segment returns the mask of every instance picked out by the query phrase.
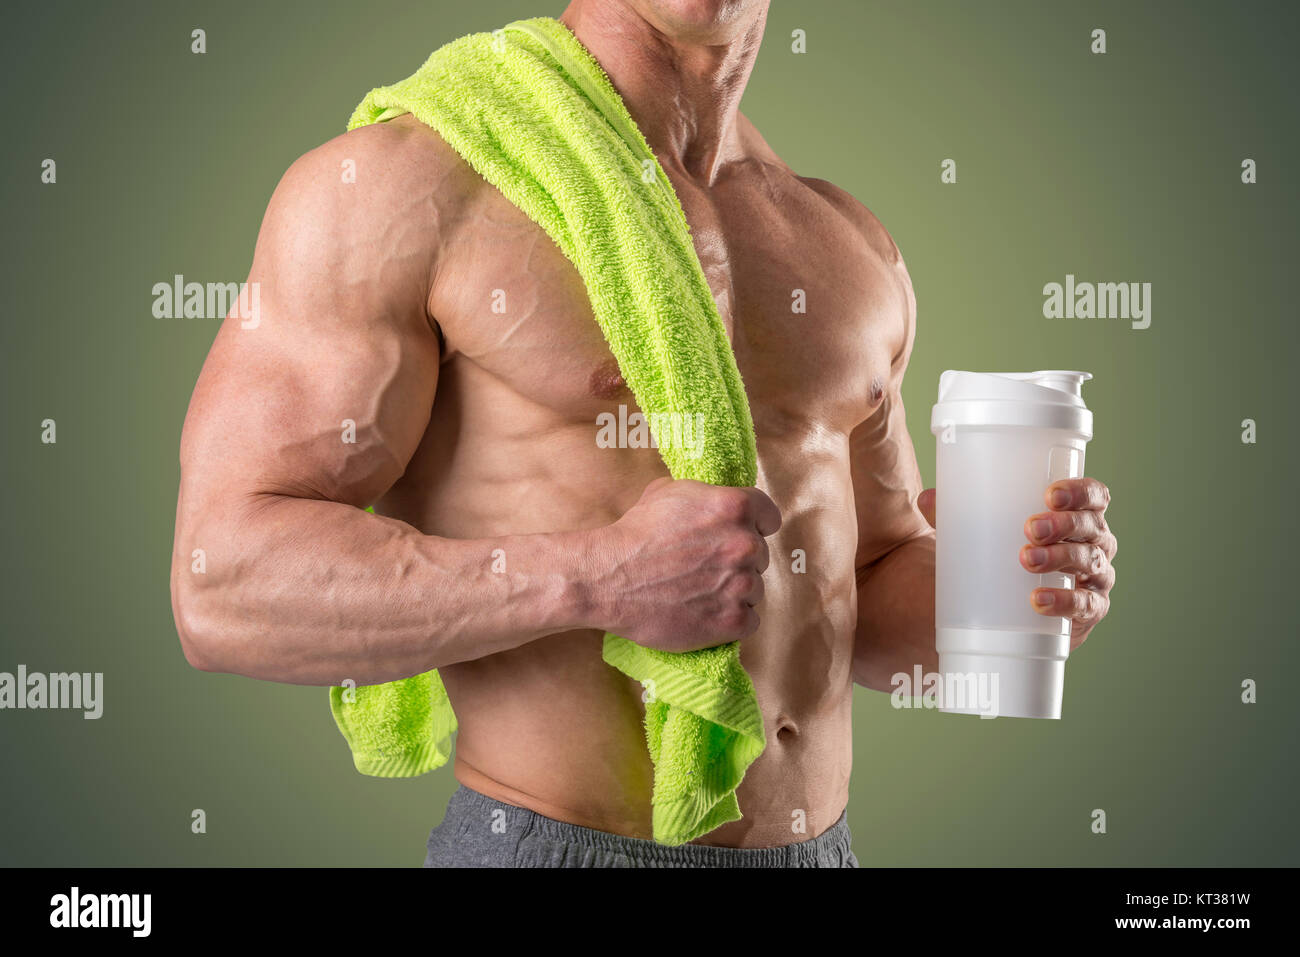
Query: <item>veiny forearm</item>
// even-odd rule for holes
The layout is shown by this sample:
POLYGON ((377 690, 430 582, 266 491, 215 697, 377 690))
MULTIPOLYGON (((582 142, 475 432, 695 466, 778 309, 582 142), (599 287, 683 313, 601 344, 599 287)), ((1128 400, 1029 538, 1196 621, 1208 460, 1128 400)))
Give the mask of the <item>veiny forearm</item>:
POLYGON ((361 685, 381 683, 517 647, 545 635, 586 625, 593 615, 587 585, 593 533, 579 532, 467 541, 426 536, 408 524, 339 503, 263 494, 232 511, 183 522, 177 540, 171 591, 186 657, 199 668, 288 683, 334 685, 350 678, 361 685), (204 572, 194 572, 193 549, 204 549, 204 572))
POLYGON ((924 672, 937 671, 938 660, 935 644, 934 599, 935 540, 932 533, 908 540, 858 572, 858 613, 854 657, 854 681, 866 687, 887 692, 892 691, 891 676, 900 672, 911 674, 918 663, 924 672))

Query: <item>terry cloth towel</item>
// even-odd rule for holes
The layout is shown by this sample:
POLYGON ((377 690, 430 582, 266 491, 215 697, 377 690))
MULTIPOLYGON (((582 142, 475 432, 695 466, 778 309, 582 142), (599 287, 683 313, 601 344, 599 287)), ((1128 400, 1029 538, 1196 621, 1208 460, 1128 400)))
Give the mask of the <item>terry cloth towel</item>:
MULTIPOLYGON (((756 454, 752 420, 735 359, 690 237, 689 225, 670 182, 601 66, 561 22, 544 17, 510 23, 500 30, 466 36, 441 47, 409 79, 371 91, 353 113, 349 129, 410 113, 441 135, 476 171, 547 232, 577 269, 585 284, 593 312, 674 478, 748 487, 756 482, 756 454)), ((742 816, 734 790, 765 745, 764 729, 753 686, 734 643, 687 653, 653 651, 609 633, 603 641, 603 659, 644 686, 646 736, 654 766, 653 835, 661 844, 682 844, 742 816)), ((362 773, 383 776, 413 776, 445 763, 455 722, 440 679, 432 672, 379 686, 331 690, 332 711, 362 773)))

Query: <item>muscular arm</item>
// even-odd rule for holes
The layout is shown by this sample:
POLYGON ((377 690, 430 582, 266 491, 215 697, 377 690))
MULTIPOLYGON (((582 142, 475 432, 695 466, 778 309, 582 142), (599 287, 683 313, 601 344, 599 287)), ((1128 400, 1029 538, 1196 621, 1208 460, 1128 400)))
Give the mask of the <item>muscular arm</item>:
POLYGON ((891 691, 890 677, 897 672, 910 672, 917 663, 927 672, 937 668, 934 622, 934 533, 915 504, 923 487, 906 423, 900 388, 914 342, 916 309, 911 283, 896 247, 873 218, 864 228, 869 240, 892 264, 902 305, 898 341, 882 403, 870 418, 857 427, 850 437, 851 463, 858 528, 856 564, 858 610, 853 673, 855 682, 876 690, 891 691))
MULTIPOLYGON (((550 634, 579 629, 608 630, 651 647, 680 652, 720 644, 752 634, 767 552, 763 539, 781 524, 777 509, 762 492, 663 480, 652 483, 619 522, 588 530, 462 541, 426 535, 408 524, 364 511, 401 477, 428 427, 439 375, 440 337, 427 305, 441 272, 441 224, 457 221, 467 167, 428 129, 402 119, 348 133, 300 159, 287 173, 268 207, 249 277, 258 288, 256 323, 232 311, 218 334, 196 387, 181 439, 181 479, 172 572, 173 609, 186 659, 201 669, 302 684, 379 683, 512 649, 550 634), (355 163, 356 182, 342 182, 343 163, 355 163)), ((443 282, 460 281, 449 266, 443 282)))
MULTIPOLYGON (((891 676, 911 672, 918 664, 924 672, 938 671, 934 615, 935 574, 934 489, 923 492, 899 391, 914 339, 916 309, 911 284, 896 248, 875 220, 859 207, 865 240, 895 266, 905 321, 882 405, 850 435, 851 462, 859 535, 856 563, 858 610, 854 655, 854 681, 875 690, 892 691, 891 676)), ((1021 550, 1020 563, 1028 573, 1061 572, 1075 576, 1075 589, 1035 588, 1028 595, 1039 615, 1069 617, 1072 627, 1072 649, 1078 647, 1106 614, 1115 574, 1111 563, 1118 545, 1103 516, 1110 499, 1109 489, 1093 478, 1059 480, 1044 490, 1044 503, 1050 510, 1028 517, 1025 527, 1027 543, 1021 550)))
POLYGON ((268 206, 248 280, 259 285, 257 324, 228 316, 206 361, 189 408, 181 442, 181 477, 172 573, 173 608, 185 655, 198 668, 302 684, 379 683, 507 649, 583 623, 588 616, 584 541, 580 533, 462 541, 426 536, 410 525, 363 511, 401 476, 427 426, 436 391, 440 355, 438 335, 425 307, 438 263, 437 157, 431 154, 426 131, 394 125, 362 128, 307 154, 288 171, 268 206), (493 572, 492 551, 505 549, 507 573, 493 572), (356 183, 342 182, 343 161, 356 162, 356 183), (355 422, 355 442, 346 442, 345 421, 355 422), (201 548, 204 571, 196 571, 194 553, 201 548))

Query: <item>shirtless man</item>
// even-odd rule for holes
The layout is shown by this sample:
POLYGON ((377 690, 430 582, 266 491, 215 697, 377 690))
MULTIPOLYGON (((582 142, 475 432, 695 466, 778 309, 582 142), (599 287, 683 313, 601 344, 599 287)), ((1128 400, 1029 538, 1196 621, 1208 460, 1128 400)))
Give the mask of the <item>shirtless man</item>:
MULTIPOLYGON (((478 799, 552 826, 549 836, 605 831, 627 858, 648 846, 685 864, 794 861, 749 849, 796 847, 842 827, 850 777, 852 683, 888 692, 893 673, 935 669, 933 491, 923 492, 899 392, 916 330, 913 291, 897 248, 881 224, 843 189, 791 172, 737 108, 763 36, 768 0, 573 0, 561 18, 606 69, 677 191, 744 379, 756 427, 760 492, 670 480, 656 450, 598 448, 596 416, 635 404, 597 327, 581 278, 548 236, 411 115, 348 132, 295 161, 270 200, 248 280, 260 284, 261 323, 224 322, 201 373, 184 428, 173 581, 173 605, 186 658, 199 669, 309 685, 376 684, 439 668, 460 723, 454 774, 478 799), (743 817, 675 850, 650 844, 652 769, 642 728, 642 686, 601 661, 605 630, 651 647, 680 651, 739 639, 767 729, 767 745, 737 790, 743 817), (809 315, 790 314, 793 289, 806 290, 809 315), (207 574, 188 572, 195 547, 207 550, 207 574), (356 161, 357 182, 340 184, 343 160, 356 161), (491 553, 507 552, 508 574, 492 573, 491 553), (340 442, 343 420, 356 422, 356 444, 340 442), (807 554, 806 574, 790 572, 795 548, 807 554), (792 833, 793 810, 806 811, 806 833, 792 833), (491 311, 494 290, 506 291, 506 314, 491 311)), ((1025 569, 1076 574, 1078 589, 1025 594, 1043 614, 1073 618, 1075 648, 1107 611, 1115 541, 1102 518, 1109 496, 1102 483, 1083 478, 1046 489, 1043 513, 1026 518, 1025 569)), ((465 863, 448 844, 429 863, 465 863)), ((845 844, 833 862, 855 863, 845 844)))

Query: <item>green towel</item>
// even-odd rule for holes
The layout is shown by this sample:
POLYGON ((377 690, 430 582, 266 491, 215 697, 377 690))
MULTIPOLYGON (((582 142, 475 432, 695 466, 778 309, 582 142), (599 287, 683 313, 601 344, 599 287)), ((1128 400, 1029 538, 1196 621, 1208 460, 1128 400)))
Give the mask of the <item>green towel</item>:
MULTIPOLYGON (((510 23, 502 30, 463 37, 440 48, 409 79, 370 92, 352 115, 349 130, 408 112, 440 134, 475 170, 548 233, 581 274, 600 328, 660 446, 659 451, 674 478, 750 487, 756 482, 755 440, 748 404, 726 333, 692 244, 686 218, 669 181, 600 65, 561 22, 546 17, 510 23), (664 430, 671 423, 700 424, 696 445, 671 440, 664 430)), ((603 659, 646 687, 646 736, 654 767, 653 834, 660 843, 680 845, 742 816, 734 793, 746 770, 765 747, 764 729, 752 682, 741 665, 737 643, 682 654, 649 650, 612 634, 604 636, 603 659)), ((362 772, 382 776, 413 776, 445 763, 455 721, 436 671, 383 685, 353 689, 355 701, 345 702, 343 689, 331 689, 332 710, 362 772)))

